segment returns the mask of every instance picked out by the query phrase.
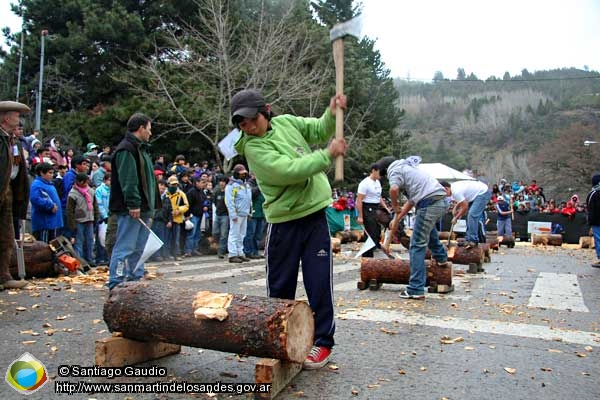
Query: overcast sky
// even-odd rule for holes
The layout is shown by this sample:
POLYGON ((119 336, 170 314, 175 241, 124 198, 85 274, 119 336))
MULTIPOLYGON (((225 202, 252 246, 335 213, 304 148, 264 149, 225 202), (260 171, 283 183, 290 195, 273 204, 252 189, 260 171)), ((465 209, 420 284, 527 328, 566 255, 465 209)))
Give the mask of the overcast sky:
MULTIPOLYGON (((474 72, 481 80, 493 75, 501 78, 506 70, 512 75, 519 74, 524 67, 530 72, 563 67, 574 67, 582 69, 586 66, 591 70, 600 71, 600 0, 363 0, 363 34, 377 40, 376 46, 393 77, 398 77, 429 81, 439 69, 446 78, 456 78, 458 68, 464 68, 467 74, 474 72)), ((10 12, 10 3, 17 0, 0 0, 1 27, 10 26, 13 31, 20 31, 20 20, 10 12)))

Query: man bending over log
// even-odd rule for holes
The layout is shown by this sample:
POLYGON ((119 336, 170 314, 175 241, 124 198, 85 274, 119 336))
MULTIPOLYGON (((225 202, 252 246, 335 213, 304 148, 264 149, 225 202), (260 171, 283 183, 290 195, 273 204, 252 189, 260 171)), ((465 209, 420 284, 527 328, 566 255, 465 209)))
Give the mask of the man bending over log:
POLYGON ((469 249, 477 246, 480 240, 481 235, 481 241, 485 242, 485 233, 480 234, 480 220, 483 224, 484 219, 483 215, 491 197, 491 193, 487 185, 480 181, 470 180, 458 181, 451 184, 445 181, 440 183, 445 189, 448 196, 451 196, 456 203, 453 210, 453 217, 452 222, 453 224, 464 215, 467 213, 466 248, 469 249))
POLYGON ((331 190, 325 171, 336 156, 345 154, 347 146, 343 139, 332 139, 327 149, 311 150, 310 144, 323 143, 330 139, 335 130, 335 117, 336 105, 346 108, 346 97, 339 94, 331 98, 330 105, 321 118, 303 118, 290 115, 272 116, 271 107, 257 90, 249 89, 238 92, 231 100, 232 123, 243 132, 235 147, 238 153, 246 157, 250 169, 255 173, 258 185, 265 198, 263 209, 269 225, 266 242, 267 296, 294 300, 299 266, 301 260, 305 288, 315 319, 314 345, 304 364, 304 369, 316 369, 325 366, 329 359, 334 342, 333 338, 335 329, 333 305, 331 240, 325 210, 332 203, 331 190))
POLYGON ((432 256, 441 267, 447 264, 447 253, 439 238, 435 223, 446 213, 445 190, 435 178, 417 167, 421 160, 420 156, 412 156, 405 159, 395 160, 395 157, 387 156, 378 161, 379 169, 381 176, 387 175, 390 187, 389 191, 393 210, 396 214, 394 218, 400 221, 414 206, 416 209, 414 227, 410 242, 409 252, 410 262, 410 274, 409 283, 405 290, 400 293, 400 298, 421 300, 425 299, 426 270, 425 259, 427 247, 431 250, 432 256), (398 200, 402 189, 409 200, 401 207, 398 200))

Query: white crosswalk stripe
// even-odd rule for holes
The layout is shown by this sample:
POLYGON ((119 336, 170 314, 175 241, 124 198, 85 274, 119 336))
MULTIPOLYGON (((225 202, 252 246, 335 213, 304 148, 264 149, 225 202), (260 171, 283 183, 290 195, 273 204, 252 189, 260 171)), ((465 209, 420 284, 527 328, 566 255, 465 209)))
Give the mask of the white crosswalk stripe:
POLYGON ((248 273, 263 271, 265 270, 265 265, 258 265, 256 266, 250 266, 231 269, 210 273, 198 275, 191 275, 172 277, 168 279, 179 281, 192 281, 196 282, 214 280, 212 279, 217 279, 233 277, 248 273))
MULTIPOLYGON (((339 274, 341 273, 355 270, 360 269, 360 265, 349 263, 343 264, 334 266, 333 270, 334 274, 339 274)), ((240 283, 243 285, 253 286, 257 286, 266 287, 266 278, 262 278, 240 283)), ((298 278, 298 282, 303 282, 303 277, 302 272, 299 272, 298 278)))
POLYGON ((527 307, 547 308, 559 310, 568 310, 580 312, 590 312, 584 302, 582 293, 580 289, 577 276, 573 274, 565 274, 541 272, 536 280, 527 307))
POLYGON ((467 319, 451 317, 429 316, 418 314, 407 314, 397 310, 365 309, 342 311, 336 317, 342 319, 347 319, 386 322, 395 322, 413 325, 421 325, 441 328, 480 332, 525 337, 553 341, 559 340, 563 342, 600 347, 600 342, 595 340, 600 337, 597 333, 553 328, 548 326, 524 324, 501 321, 496 321, 476 319, 467 319))

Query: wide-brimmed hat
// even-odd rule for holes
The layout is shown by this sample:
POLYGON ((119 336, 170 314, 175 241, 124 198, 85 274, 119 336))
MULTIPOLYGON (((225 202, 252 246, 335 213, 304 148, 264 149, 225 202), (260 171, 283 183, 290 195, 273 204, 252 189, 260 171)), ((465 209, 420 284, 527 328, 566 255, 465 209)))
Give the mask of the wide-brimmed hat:
POLYGON ((31 111, 29 107, 25 104, 13 101, 0 101, 0 112, 4 112, 15 111, 21 113, 28 113, 31 111))

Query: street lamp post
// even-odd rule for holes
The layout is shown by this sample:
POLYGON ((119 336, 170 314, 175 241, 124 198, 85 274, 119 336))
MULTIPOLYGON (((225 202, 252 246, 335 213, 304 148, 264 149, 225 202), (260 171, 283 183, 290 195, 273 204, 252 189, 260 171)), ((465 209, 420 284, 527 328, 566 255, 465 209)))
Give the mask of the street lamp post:
POLYGON ((41 112, 42 94, 43 78, 44 66, 45 38, 48 34, 48 30, 42 30, 41 35, 41 45, 40 66, 39 83, 36 101, 36 119, 35 130, 39 132, 41 127, 41 112))

